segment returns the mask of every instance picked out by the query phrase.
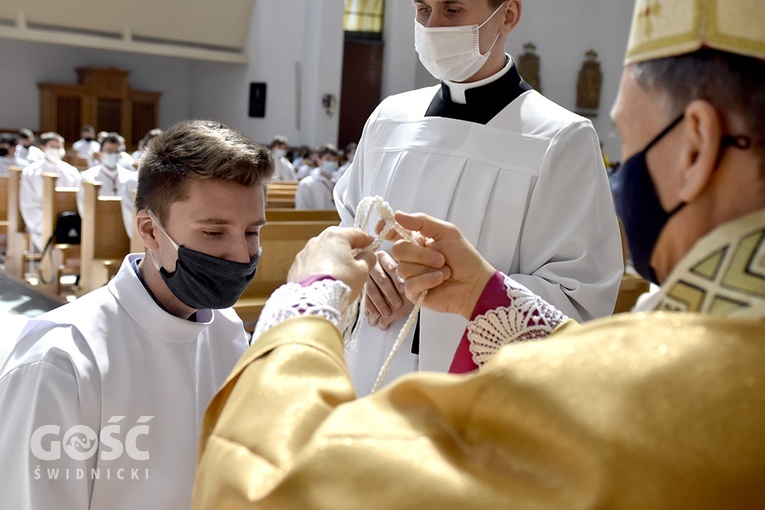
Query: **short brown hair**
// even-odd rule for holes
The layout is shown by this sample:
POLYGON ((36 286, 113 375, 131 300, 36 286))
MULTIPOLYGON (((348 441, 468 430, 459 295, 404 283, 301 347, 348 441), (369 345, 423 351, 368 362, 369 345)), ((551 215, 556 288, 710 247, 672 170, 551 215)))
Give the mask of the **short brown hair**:
POLYGON ((185 183, 191 179, 215 179, 235 182, 247 187, 263 186, 265 191, 273 174, 273 162, 268 149, 253 142, 240 133, 218 122, 203 120, 192 120, 178 123, 148 143, 140 163, 135 203, 136 211, 150 209, 164 223, 171 204, 185 199, 185 183))

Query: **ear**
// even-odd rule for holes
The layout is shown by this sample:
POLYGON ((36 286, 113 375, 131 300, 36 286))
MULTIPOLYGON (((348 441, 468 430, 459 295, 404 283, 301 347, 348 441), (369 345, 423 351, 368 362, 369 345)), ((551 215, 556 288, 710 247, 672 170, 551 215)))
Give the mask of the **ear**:
POLYGON ((137 223, 137 231, 141 238, 144 245, 147 249, 156 250, 159 248, 159 244, 155 235, 154 234, 154 223, 145 209, 137 213, 135 220, 137 223))
POLYGON ((699 196, 706 188, 713 178, 718 164, 723 130, 722 121, 715 107, 706 100, 694 100, 685 108, 684 136, 685 134, 688 149, 684 157, 685 162, 679 196, 684 202, 690 202, 699 196))
POLYGON ((520 21, 522 12, 522 0, 508 0, 502 12, 504 12, 504 19, 501 28, 502 33, 505 35, 509 34, 517 26, 520 21))

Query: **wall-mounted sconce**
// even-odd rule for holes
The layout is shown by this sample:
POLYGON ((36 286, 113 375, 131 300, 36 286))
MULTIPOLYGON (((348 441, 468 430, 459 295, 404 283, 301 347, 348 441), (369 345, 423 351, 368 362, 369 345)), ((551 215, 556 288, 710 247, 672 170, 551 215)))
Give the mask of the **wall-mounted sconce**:
POLYGON ((333 94, 324 94, 322 97, 322 104, 324 108, 326 113, 331 116, 335 113, 337 100, 333 94))

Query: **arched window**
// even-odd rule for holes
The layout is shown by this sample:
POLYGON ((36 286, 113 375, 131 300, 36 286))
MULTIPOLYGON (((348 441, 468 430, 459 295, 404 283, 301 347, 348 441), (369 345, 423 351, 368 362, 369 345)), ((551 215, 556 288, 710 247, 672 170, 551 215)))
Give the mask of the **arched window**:
POLYGON ((384 0, 346 0, 345 5, 344 28, 347 36, 369 39, 381 39, 383 27, 384 0))

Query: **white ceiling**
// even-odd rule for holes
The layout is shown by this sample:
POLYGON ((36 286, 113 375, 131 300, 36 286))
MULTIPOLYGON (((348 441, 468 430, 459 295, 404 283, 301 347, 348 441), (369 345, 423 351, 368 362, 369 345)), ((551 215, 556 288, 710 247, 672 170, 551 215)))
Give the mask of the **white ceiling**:
POLYGON ((152 43, 160 42, 188 46, 200 47, 208 50, 241 51, 245 44, 252 16, 254 0, 67 0, 63 2, 52 2, 48 0, 3 0, 4 7, 0 13, 1 36, 34 40, 36 36, 50 31, 58 36, 65 35, 119 39, 129 42, 152 43))

